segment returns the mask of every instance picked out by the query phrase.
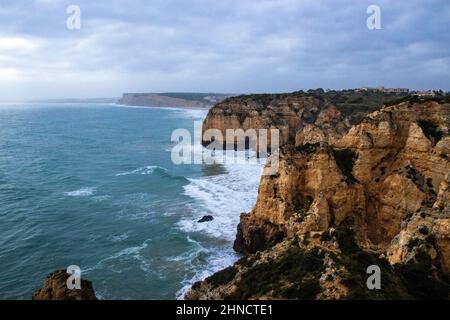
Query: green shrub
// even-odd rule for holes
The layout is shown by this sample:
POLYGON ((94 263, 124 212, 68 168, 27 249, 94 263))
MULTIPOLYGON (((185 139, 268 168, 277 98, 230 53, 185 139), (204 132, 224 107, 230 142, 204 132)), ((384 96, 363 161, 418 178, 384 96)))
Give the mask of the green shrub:
POLYGON ((235 267, 231 266, 214 274, 206 279, 205 281, 215 287, 221 285, 226 284, 233 280, 236 275, 238 271, 235 267))
POLYGON ((273 295, 278 298, 295 299, 313 299, 320 292, 319 277, 324 268, 323 263, 323 256, 319 255, 317 250, 306 252, 293 243, 290 248, 277 260, 259 264, 252 268, 242 276, 241 280, 237 285, 238 289, 233 299, 247 299, 254 296, 273 295))

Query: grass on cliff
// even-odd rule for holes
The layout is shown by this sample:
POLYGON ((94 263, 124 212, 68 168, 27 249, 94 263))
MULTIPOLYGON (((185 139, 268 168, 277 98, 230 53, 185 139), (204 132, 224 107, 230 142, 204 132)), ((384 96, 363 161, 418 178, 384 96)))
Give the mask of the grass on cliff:
POLYGON ((321 291, 319 280, 321 274, 324 268, 323 263, 323 256, 318 250, 314 250, 307 252, 303 250, 296 244, 291 244, 293 245, 276 260, 258 264, 242 275, 241 279, 237 285, 237 291, 233 296, 227 298, 236 299, 248 299, 254 297, 261 297, 268 296, 285 299, 297 299, 308 300, 313 299, 321 291))
POLYGON ((353 300, 368 300, 391 299, 407 299, 411 298, 404 287, 398 279, 389 263, 384 259, 380 259, 374 255, 361 250, 356 242, 353 230, 345 226, 337 227, 334 236, 338 244, 342 254, 336 257, 337 261, 344 266, 347 271, 344 275, 341 275, 343 279, 343 283, 349 290, 346 299, 353 300), (380 267, 381 273, 382 290, 368 290, 366 283, 369 276, 366 272, 367 268, 372 265, 376 265, 380 267))
POLYGON ((405 94, 384 93, 376 92, 357 92, 353 90, 333 91, 325 91, 319 88, 318 90, 298 91, 290 93, 274 94, 256 94, 242 95, 226 99, 224 102, 238 101, 242 104, 247 105, 252 105, 256 111, 261 111, 266 110, 271 104, 275 104, 281 100, 291 97, 304 97, 316 99, 321 107, 330 103, 335 105, 344 117, 349 117, 350 122, 353 124, 357 123, 363 118, 365 114, 378 110, 385 104, 389 103, 410 97, 405 94))
POLYGON ((386 106, 391 106, 405 102, 414 103, 434 102, 443 103, 450 103, 450 96, 448 95, 444 96, 426 97, 420 97, 416 95, 405 95, 407 96, 403 96, 400 98, 392 99, 392 100, 385 103, 386 106))
POLYGON ((205 279, 205 281, 215 287, 226 284, 233 280, 238 271, 235 267, 232 266, 217 272, 211 276, 205 279))
POLYGON ((450 284, 445 280, 436 279, 433 275, 433 268, 430 257, 424 253, 418 254, 415 261, 400 265, 391 266, 387 260, 370 253, 364 251, 360 249, 355 240, 353 230, 344 226, 336 228, 336 239, 343 254, 338 257, 340 263, 344 265, 348 272, 344 277, 343 283, 348 287, 349 291, 347 299, 369 300, 392 299, 448 299, 450 292, 450 284), (367 267, 371 265, 376 265, 380 267, 381 271, 381 290, 368 290, 366 283, 368 276, 366 273, 367 267))
POLYGON ((401 275, 405 286, 410 294, 415 298, 424 300, 431 299, 449 299, 450 295, 450 283, 447 281, 440 281, 435 278, 432 273, 433 268, 431 258, 423 252, 419 252, 416 257, 416 261, 401 265, 395 266, 396 272, 401 275))
MULTIPOLYGON (((343 266, 345 271, 338 271, 338 275, 342 282, 348 289, 348 293, 345 299, 354 300, 380 300, 419 299, 448 299, 450 295, 450 282, 445 278, 438 278, 434 275, 435 270, 430 257, 422 251, 417 254, 415 260, 405 264, 391 266, 387 260, 373 253, 363 251, 356 242, 354 232, 351 227, 351 223, 346 222, 331 232, 324 232, 319 240, 326 242, 337 241, 341 254, 329 252, 330 256, 338 266, 343 266), (366 283, 369 276, 366 272, 367 268, 372 265, 377 265, 381 270, 381 290, 369 290, 366 283)), ((324 261, 325 253, 317 248, 307 251, 301 247, 295 238, 286 250, 276 258, 259 263, 262 253, 241 258, 237 264, 245 270, 237 279, 238 271, 237 266, 227 268, 206 279, 208 283, 215 287, 227 284, 234 280, 237 289, 223 299, 239 300, 264 298, 313 300, 322 290, 319 280, 325 270, 324 261)), ((416 247, 420 243, 412 243, 411 246, 416 247)), ((428 241, 431 246, 433 241, 428 241)))

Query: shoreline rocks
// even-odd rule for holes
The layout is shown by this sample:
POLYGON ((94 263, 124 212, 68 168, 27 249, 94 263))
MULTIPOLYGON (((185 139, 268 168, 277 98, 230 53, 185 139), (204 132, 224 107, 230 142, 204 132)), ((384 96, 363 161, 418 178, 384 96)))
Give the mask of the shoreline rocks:
POLYGON ((91 282, 85 279, 81 279, 81 289, 68 289, 67 284, 67 280, 70 275, 66 273, 66 270, 58 270, 48 275, 45 280, 43 287, 35 291, 32 295, 32 300, 98 300, 96 296, 91 282))
POLYGON ((207 215, 203 216, 199 221, 198 219, 198 223, 202 223, 209 222, 214 220, 214 217, 211 215, 207 215))

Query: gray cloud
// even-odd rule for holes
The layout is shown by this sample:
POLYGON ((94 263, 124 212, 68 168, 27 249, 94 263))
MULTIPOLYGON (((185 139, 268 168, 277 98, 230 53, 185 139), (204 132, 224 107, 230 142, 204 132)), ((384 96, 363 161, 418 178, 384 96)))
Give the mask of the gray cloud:
POLYGON ((369 85, 403 86, 413 88, 437 88, 450 89, 450 36, 448 30, 450 19, 450 4, 447 0, 413 1, 288 0, 229 0, 217 1, 209 0, 173 1, 169 0, 91 1, 42 0, 26 1, 0 0, 0 96, 0 100, 11 99, 117 96, 126 91, 191 91, 258 92, 290 91, 314 87, 341 88, 369 85), (71 4, 79 4, 82 11, 82 29, 74 31, 66 30, 66 7, 71 4), (371 4, 378 4, 382 10, 382 30, 367 30, 366 25, 366 8, 371 4))

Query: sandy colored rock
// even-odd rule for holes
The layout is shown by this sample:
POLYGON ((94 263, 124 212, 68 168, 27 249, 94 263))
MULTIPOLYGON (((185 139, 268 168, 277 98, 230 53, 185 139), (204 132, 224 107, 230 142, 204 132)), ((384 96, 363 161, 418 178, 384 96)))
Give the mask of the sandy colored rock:
POLYGON ((44 284, 42 288, 35 291, 32 296, 32 300, 97 300, 94 290, 90 281, 81 278, 81 289, 68 289, 66 281, 69 277, 65 270, 60 270, 49 274, 45 280, 44 284))
MULTIPOLYGON (((450 204, 449 180, 450 164, 449 144, 450 104, 446 101, 421 101, 411 100, 385 107, 368 115, 351 128, 335 107, 311 104, 301 112, 316 112, 315 121, 303 123, 301 119, 289 129, 288 138, 280 149, 280 168, 275 176, 262 176, 256 205, 250 213, 242 215, 238 231, 239 252, 252 253, 234 265, 233 274, 222 284, 206 280, 193 287, 188 296, 197 299, 207 298, 206 292, 214 292, 214 298, 302 298, 305 291, 311 292, 307 299, 333 299, 365 297, 392 298, 450 298, 449 274, 450 266, 450 204), (365 274, 355 277, 369 261, 380 265, 389 276, 389 288, 378 295, 368 292, 363 281, 365 274), (310 279, 296 267, 288 267, 297 256, 316 261, 318 272, 310 279), (261 273, 260 277, 273 277, 273 283, 262 284, 255 290, 248 285, 253 273, 261 273), (270 268, 284 270, 278 272, 300 274, 300 282, 270 272, 270 268), (277 226, 285 233, 284 238, 272 236, 277 226), (270 260, 270 267, 260 266, 270 260), (219 293, 226 287, 226 295, 219 293)), ((257 118, 265 110, 260 110, 252 116, 257 118)), ((310 266, 304 265, 306 271, 310 266)))

